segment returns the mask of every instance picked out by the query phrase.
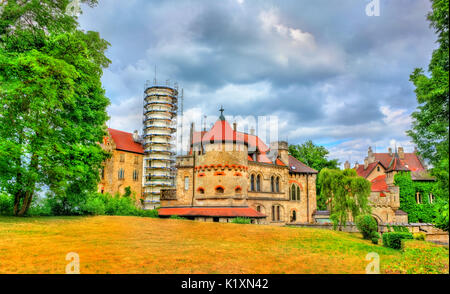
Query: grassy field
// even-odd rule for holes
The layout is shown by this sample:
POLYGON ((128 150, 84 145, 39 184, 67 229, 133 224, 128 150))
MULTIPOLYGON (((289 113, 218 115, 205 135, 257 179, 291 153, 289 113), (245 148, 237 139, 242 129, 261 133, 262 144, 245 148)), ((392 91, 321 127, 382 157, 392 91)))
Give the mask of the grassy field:
POLYGON ((11 273, 65 273, 66 255, 71 252, 79 253, 81 273, 87 274, 102 273, 195 274, 193 273, 222 274, 270 274, 287 273, 291 274, 364 273, 368 262, 364 259, 368 253, 375 252, 380 255, 381 265, 381 272, 396 273, 433 272, 448 272, 448 248, 437 247, 431 244, 412 242, 412 249, 427 253, 419 259, 412 251, 404 252, 383 247, 361 239, 360 235, 316 229, 192 222, 184 220, 168 220, 132 217, 107 217, 23 218, 23 219, 0 217, 0 274, 11 273))

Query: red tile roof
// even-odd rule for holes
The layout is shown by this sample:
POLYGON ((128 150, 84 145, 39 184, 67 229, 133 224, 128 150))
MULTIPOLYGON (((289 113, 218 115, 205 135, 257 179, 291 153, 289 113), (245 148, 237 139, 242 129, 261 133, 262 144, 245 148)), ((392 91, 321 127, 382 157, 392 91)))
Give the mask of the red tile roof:
POLYGON ((281 160, 277 158, 276 161, 276 163, 277 165, 286 166, 281 160))
MULTIPOLYGON (((404 159, 400 160, 402 164, 410 170, 413 171, 421 171, 425 170, 425 168, 422 164, 417 154, 415 153, 404 153, 404 159)), ((374 153, 374 156, 376 161, 380 161, 386 168, 388 168, 393 158, 394 158, 395 154, 390 155, 389 153, 374 153)))
POLYGON ((294 157, 290 155, 289 156, 289 166, 290 172, 299 173, 307 173, 316 174, 319 173, 315 170, 309 167, 303 163, 298 160, 294 157))
POLYGON ((109 128, 108 127, 108 131, 110 135, 114 141, 116 146, 116 149, 119 150, 142 154, 144 154, 143 146, 139 143, 134 141, 132 133, 125 132, 109 128))
POLYGON ((246 207, 224 207, 220 208, 198 207, 189 207, 187 208, 182 207, 178 208, 159 208, 159 216, 171 216, 176 215, 182 217, 242 217, 263 218, 267 216, 257 211, 252 208, 246 207))
POLYGON ((236 131, 234 131, 226 120, 217 120, 213 127, 209 131, 205 132, 194 132, 193 137, 193 143, 196 144, 201 142, 205 143, 209 143, 211 141, 221 142, 226 141, 238 142, 242 142, 246 144, 251 147, 256 147, 256 149, 262 153, 266 153, 270 149, 258 136, 236 131))
POLYGON ((390 191, 389 190, 386 181, 386 175, 381 175, 372 180, 372 184, 371 191, 376 192, 390 191))
POLYGON ((360 164, 356 170, 357 174, 362 177, 367 178, 370 174, 375 168, 378 164, 380 162, 376 161, 368 165, 367 168, 363 168, 365 167, 364 164, 360 164))

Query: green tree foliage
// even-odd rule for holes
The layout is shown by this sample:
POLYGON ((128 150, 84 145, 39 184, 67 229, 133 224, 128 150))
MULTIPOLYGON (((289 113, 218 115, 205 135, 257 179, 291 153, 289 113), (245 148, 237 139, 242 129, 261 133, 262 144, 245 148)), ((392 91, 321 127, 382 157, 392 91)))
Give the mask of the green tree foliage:
POLYGON ((371 210, 369 203, 369 197, 371 190, 371 183, 367 180, 357 175, 355 170, 334 170, 326 168, 319 173, 318 180, 321 190, 321 196, 325 199, 329 199, 330 217, 334 224, 335 228, 345 226, 350 217, 350 216, 354 219, 363 214, 369 214, 371 210))
MULTIPOLYGON (((109 44, 95 32, 85 32, 78 30, 76 18, 65 14, 69 0, 29 0, 27 1, 8 1, 3 10, 0 20, 0 103, 2 107, 0 112, 0 186, 14 197, 14 214, 20 216, 25 215, 38 191, 45 186, 49 191, 49 195, 60 207, 60 214, 71 214, 78 210, 88 194, 95 191, 99 175, 100 164, 109 156, 100 147, 98 143, 106 133, 104 125, 107 119, 106 107, 109 103, 101 84, 102 70, 111 62, 103 55, 109 44)), ((93 6, 97 1, 83 1, 93 6)))
MULTIPOLYGON (((413 129, 407 132, 418 146, 419 153, 433 165, 432 174, 436 177, 440 188, 437 193, 445 197, 448 204, 449 186, 449 0, 432 0, 432 11, 427 15, 429 20, 438 37, 439 48, 433 52, 431 61, 428 68, 428 74, 425 73, 423 69, 416 69, 410 77, 416 88, 416 94, 419 105, 417 111, 412 114, 413 120, 413 129)), ((437 206, 437 212, 443 212, 437 206)))
MULTIPOLYGON (((339 163, 338 159, 333 159, 329 160, 328 157, 329 151, 325 147, 316 145, 310 140, 300 145, 289 145, 289 153, 294 157, 303 163, 319 172, 324 168, 333 169, 338 169, 339 163)), ((321 198, 320 187, 316 181, 317 203, 318 209, 322 210, 326 209, 326 199, 321 198)))

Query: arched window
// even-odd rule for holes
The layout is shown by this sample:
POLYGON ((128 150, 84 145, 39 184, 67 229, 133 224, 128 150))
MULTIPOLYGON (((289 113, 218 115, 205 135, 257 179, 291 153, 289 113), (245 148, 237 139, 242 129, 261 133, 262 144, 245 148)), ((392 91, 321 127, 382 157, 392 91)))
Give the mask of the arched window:
POLYGON ((249 190, 254 191, 255 191, 255 177, 253 173, 251 176, 251 189, 249 190))
POLYGON ((224 192, 224 187, 220 186, 217 186, 215 189, 216 193, 219 194, 223 194, 224 192))
POLYGON ((257 208, 257 212, 261 212, 261 206, 258 205, 257 208))
POLYGON ((289 221, 294 222, 296 221, 296 211, 294 210, 292 211, 291 220, 289 221))
POLYGON ((278 176, 276 179, 276 192, 279 193, 280 191, 280 179, 278 176))
POLYGON ((242 190, 243 189, 239 186, 235 188, 235 194, 241 194, 242 190))
POLYGON ((185 177, 184 180, 184 189, 185 191, 189 190, 189 177, 185 177))
POLYGON ((272 175, 271 180, 271 192, 275 192, 274 178, 272 175))
POLYGON ((261 176, 259 175, 257 175, 256 182, 256 189, 257 191, 261 191, 261 176))
POLYGON ((281 206, 279 205, 273 205, 272 208, 272 221, 281 221, 282 217, 281 216, 282 211, 281 210, 281 206))
POLYGON ((291 200, 296 200, 296 196, 295 193, 296 189, 294 183, 291 187, 290 192, 291 196, 291 200))
POLYGON ((298 185, 297 187, 297 195, 295 196, 297 196, 296 200, 300 201, 300 189, 298 185))
POLYGON ((134 181, 138 181, 139 176, 139 172, 136 170, 134 170, 133 173, 133 179, 134 181))

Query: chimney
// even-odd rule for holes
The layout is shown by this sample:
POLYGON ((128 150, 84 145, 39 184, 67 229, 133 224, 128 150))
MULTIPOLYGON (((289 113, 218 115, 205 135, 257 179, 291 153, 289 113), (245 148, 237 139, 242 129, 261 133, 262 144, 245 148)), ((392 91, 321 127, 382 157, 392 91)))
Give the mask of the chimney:
POLYGON ((404 158, 404 148, 402 147, 398 147, 398 153, 399 159, 403 160, 404 158))
POLYGON ((390 147, 389 146, 388 151, 389 155, 392 156, 393 155, 392 152, 392 148, 390 147))
POLYGON ((371 147, 369 147, 368 150, 368 162, 371 163, 375 162, 375 158, 371 147))
POLYGON ((235 121, 233 124, 233 129, 236 133, 237 129, 237 124, 235 121))
POLYGON ((136 129, 133 133, 133 140, 136 142, 140 141, 139 140, 139 134, 137 130, 136 129))
POLYGON ((355 169, 358 169, 359 168, 359 164, 356 160, 355 165, 355 169))
POLYGON ((369 162, 368 158, 365 158, 364 163, 364 169, 366 170, 368 167, 369 162))
POLYGON ((350 169, 350 165, 349 161, 346 161, 344 164, 344 169, 350 169))

